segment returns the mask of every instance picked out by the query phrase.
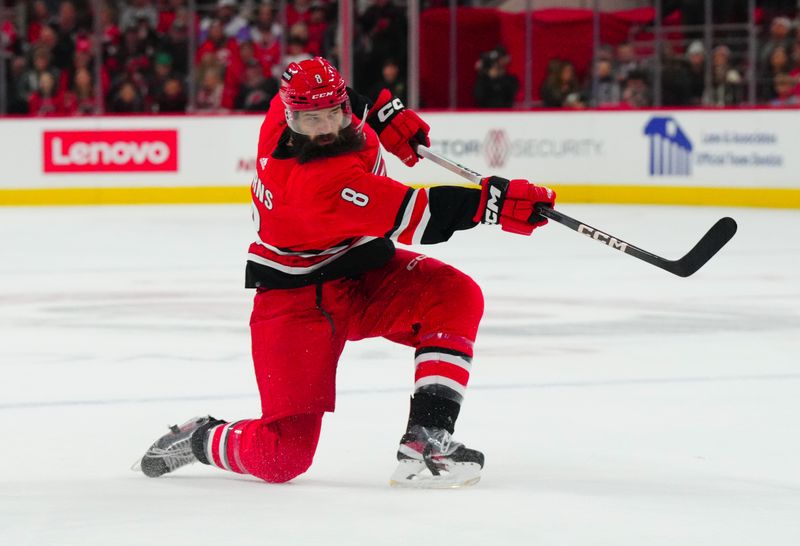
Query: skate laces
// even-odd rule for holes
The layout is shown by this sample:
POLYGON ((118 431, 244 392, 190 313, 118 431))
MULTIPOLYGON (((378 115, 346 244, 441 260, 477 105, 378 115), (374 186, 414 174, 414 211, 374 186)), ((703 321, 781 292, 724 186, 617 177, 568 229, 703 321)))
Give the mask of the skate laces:
POLYGON ((410 429, 408 436, 409 442, 402 443, 421 454, 428 452, 430 457, 445 457, 453 454, 462 444, 453 440, 451 435, 446 429, 419 426, 415 426, 410 429))
POLYGON ((152 458, 158 458, 163 459, 170 471, 193 462, 197 459, 192 452, 190 438, 187 438, 174 444, 164 447, 152 446, 145 455, 145 457, 152 458))

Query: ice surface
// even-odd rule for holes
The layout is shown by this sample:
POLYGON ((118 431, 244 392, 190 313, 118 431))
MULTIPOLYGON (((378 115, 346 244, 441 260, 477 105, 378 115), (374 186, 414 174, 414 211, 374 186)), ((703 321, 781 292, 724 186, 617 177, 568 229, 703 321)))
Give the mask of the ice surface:
POLYGON ((6 545, 407 544, 780 546, 800 544, 800 215, 793 211, 563 205, 563 211, 669 259, 682 256, 721 215, 739 220, 738 236, 696 275, 683 280, 552 224, 529 239, 484 227, 456 235, 450 243, 423 250, 470 273, 485 290, 487 308, 456 438, 486 453, 487 464, 481 484, 458 491, 403 491, 387 486, 413 383, 411 351, 379 339, 349 345, 340 364, 338 411, 326 417, 314 467, 290 484, 276 486, 197 465, 155 481, 129 471, 130 464, 170 425, 202 412, 229 419, 257 417, 259 405, 249 357, 248 316, 252 294, 242 288, 244 255, 252 233, 246 206, 208 206, 0 209, 0 471, 0 544, 6 545))

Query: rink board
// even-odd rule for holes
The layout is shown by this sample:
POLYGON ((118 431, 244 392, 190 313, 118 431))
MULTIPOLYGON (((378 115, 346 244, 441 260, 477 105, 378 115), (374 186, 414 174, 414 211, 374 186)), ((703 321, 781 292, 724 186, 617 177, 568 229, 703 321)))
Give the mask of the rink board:
MULTIPOLYGON (((694 110, 672 111, 649 111, 424 113, 431 126, 432 149, 479 172, 509 177, 524 177, 556 188, 561 202, 715 205, 800 208, 800 158, 792 152, 792 145, 800 140, 800 110, 752 110, 734 111, 694 110)), ((3 120, 0 135, 0 160, 4 166, 0 184, 0 205, 195 203, 246 203, 257 160, 255 153, 261 116, 218 116, 111 117, 3 120)), ((462 184, 452 173, 423 160, 411 170, 386 154, 390 176, 411 185, 462 184)))

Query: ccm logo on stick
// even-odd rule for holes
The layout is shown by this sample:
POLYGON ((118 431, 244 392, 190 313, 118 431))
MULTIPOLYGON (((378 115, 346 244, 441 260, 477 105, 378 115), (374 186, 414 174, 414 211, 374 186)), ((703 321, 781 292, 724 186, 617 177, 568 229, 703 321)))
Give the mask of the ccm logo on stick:
POLYGON ((66 172, 177 172, 178 168, 177 130, 144 130, 142 131, 45 131, 43 135, 43 167, 45 173, 66 172))
POLYGON ((586 235, 607 245, 620 251, 625 252, 628 246, 628 244, 597 230, 585 225, 581 224, 577 231, 582 234, 586 235))

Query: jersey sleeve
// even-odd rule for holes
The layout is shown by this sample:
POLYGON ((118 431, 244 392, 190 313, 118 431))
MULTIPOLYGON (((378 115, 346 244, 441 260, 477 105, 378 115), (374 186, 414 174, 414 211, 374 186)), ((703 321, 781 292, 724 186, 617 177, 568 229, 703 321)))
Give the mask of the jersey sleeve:
POLYGON ((433 244, 447 241, 455 231, 468 229, 477 225, 473 220, 480 198, 480 190, 460 187, 411 188, 388 177, 366 172, 354 166, 337 170, 335 176, 326 173, 324 162, 313 177, 317 179, 328 177, 325 182, 307 186, 313 189, 300 200, 296 198, 270 212, 266 228, 274 236, 280 236, 279 246, 290 248, 301 246, 307 248, 322 248, 331 242, 361 236, 387 237, 402 244, 433 244))

